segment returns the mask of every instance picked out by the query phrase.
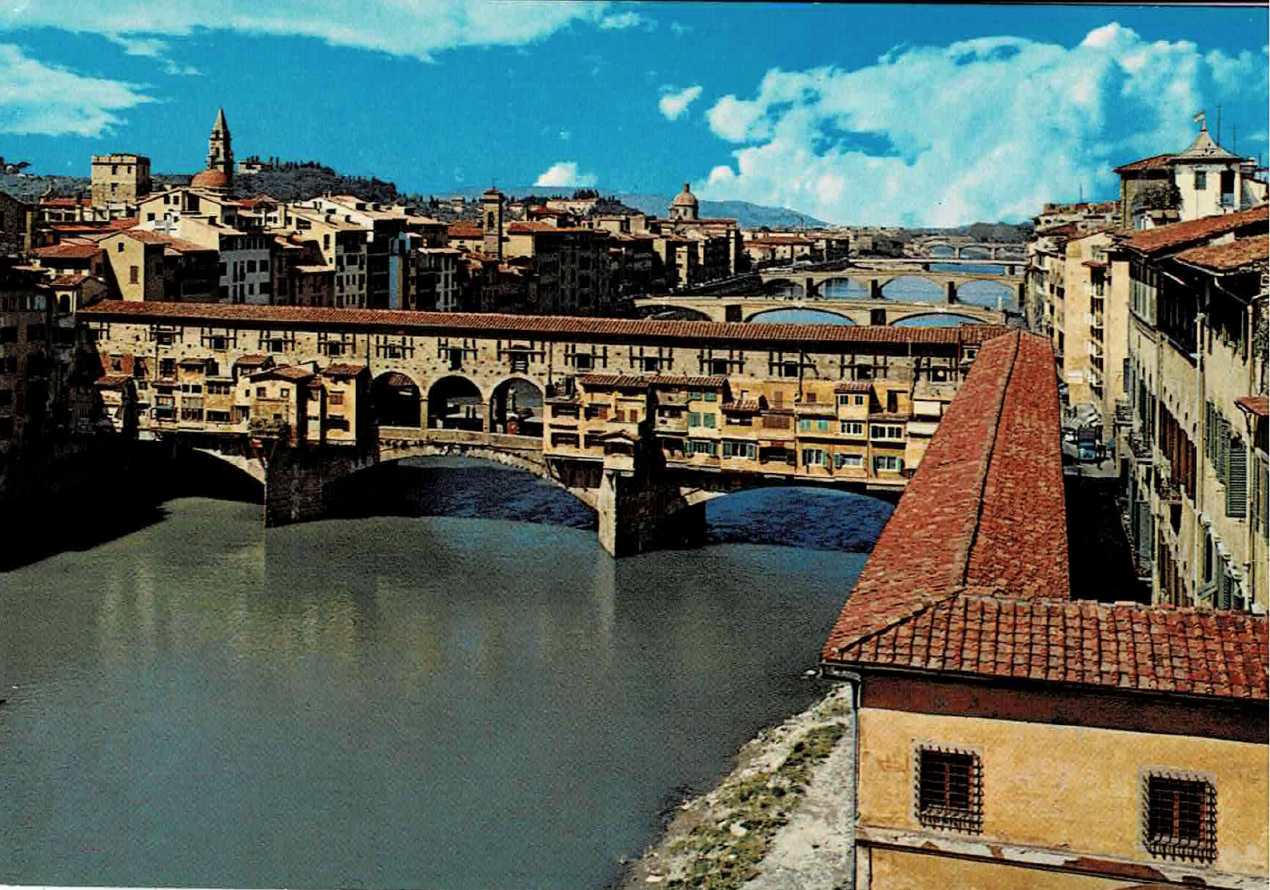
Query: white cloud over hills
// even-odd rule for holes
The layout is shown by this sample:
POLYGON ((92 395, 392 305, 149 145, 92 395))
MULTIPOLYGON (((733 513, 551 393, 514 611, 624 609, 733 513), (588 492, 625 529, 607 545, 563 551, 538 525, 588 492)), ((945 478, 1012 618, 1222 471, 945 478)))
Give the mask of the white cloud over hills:
POLYGON ((824 67, 800 71, 769 70, 750 99, 726 94, 707 109, 707 121, 716 136, 735 145, 730 163, 715 166, 697 189, 703 197, 788 206, 833 221, 878 224, 942 225, 1031 216, 1046 201, 1112 189, 1114 166, 1150 154, 1185 148, 1194 134, 1193 115, 1203 107, 1236 100, 1267 102, 1267 52, 1232 55, 1216 50, 1205 53, 1190 41, 1150 41, 1114 22, 1090 32, 1078 46, 1070 47, 1005 36, 891 50, 874 64, 854 70, 824 67))
POLYGON ((534 185, 538 187, 587 187, 594 186, 598 180, 594 174, 580 172, 577 163, 573 161, 560 161, 555 163, 537 177, 534 185))

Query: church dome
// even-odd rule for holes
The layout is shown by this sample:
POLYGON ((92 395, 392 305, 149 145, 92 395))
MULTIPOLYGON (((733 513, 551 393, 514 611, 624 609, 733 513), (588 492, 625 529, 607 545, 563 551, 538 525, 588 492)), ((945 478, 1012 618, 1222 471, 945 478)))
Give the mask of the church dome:
POLYGON ((195 188, 216 189, 227 189, 229 185, 229 178, 223 171, 215 169, 208 169, 198 173, 191 179, 190 186, 195 188))
POLYGON ((676 195, 671 204, 672 207, 691 207, 696 208, 698 205, 698 199, 690 192, 690 183, 684 183, 682 191, 676 195))

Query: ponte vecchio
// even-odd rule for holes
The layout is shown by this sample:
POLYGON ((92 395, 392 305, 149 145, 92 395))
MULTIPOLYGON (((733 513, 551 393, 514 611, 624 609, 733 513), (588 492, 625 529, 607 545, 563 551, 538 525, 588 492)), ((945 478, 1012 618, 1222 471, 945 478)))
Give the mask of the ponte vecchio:
POLYGON ((277 525, 322 517, 328 507, 330 483, 377 463, 437 453, 479 456, 526 469, 564 488, 597 511, 601 543, 614 555, 639 552, 669 541, 691 541, 704 525, 704 502, 733 491, 765 485, 816 485, 897 496, 911 476, 982 343, 1005 329, 991 325, 934 328, 816 325, 775 325, 356 310, 298 307, 104 301, 78 313, 99 370, 98 391, 117 434, 199 449, 236 464, 264 484, 265 523, 277 525))

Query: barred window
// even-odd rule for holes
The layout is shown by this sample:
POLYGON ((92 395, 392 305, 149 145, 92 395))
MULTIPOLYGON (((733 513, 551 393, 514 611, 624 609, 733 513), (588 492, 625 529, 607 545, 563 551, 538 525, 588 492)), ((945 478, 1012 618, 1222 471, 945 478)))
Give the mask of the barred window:
POLYGON ((982 829, 982 770, 979 756, 971 752, 938 748, 923 747, 918 750, 916 785, 918 821, 923 825, 968 833, 979 833, 982 829))
POLYGON ((1216 857, 1216 796, 1214 786, 1209 782, 1198 779, 1156 774, 1145 777, 1145 805, 1144 846, 1155 856, 1213 862, 1216 857))

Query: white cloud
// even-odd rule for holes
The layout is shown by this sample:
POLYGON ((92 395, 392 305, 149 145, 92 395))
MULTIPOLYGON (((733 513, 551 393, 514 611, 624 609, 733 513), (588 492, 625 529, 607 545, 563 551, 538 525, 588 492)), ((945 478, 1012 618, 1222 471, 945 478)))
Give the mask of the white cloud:
POLYGON ((1267 104, 1266 53, 1203 52, 1192 42, 1145 41, 1132 30, 1115 23, 1093 30, 1074 48, 1013 37, 985 37, 944 46, 898 47, 868 66, 850 71, 829 67, 792 72, 770 69, 752 97, 723 96, 706 113, 714 135, 735 145, 729 163, 715 165, 698 189, 702 197, 785 205, 836 222, 942 225, 1031 216, 1045 201, 1114 193, 1114 166, 1143 156, 1185 147, 1195 135, 1191 115, 1205 107, 1267 104))
POLYGON ((26 56, 20 47, 10 44, 0 44, 0 132, 22 135, 61 135, 100 136, 122 121, 117 113, 154 100, 141 93, 138 85, 107 79, 83 76, 65 68, 48 65, 26 56))
POLYGON ((672 88, 663 88, 663 93, 658 102, 659 111, 665 118, 671 121, 676 120, 684 114, 688 108, 701 94, 703 88, 699 85, 693 85, 677 91, 672 88))
POLYGON ((467 46, 517 46, 542 40, 575 22, 611 30, 656 23, 631 10, 615 11, 609 3, 560 0, 361 0, 355 3, 339 0, 200 0, 155 3, 151 0, 114 0, 90 3, 79 0, 18 0, 0 11, 0 29, 47 27, 106 36, 116 42, 129 40, 137 47, 163 42, 158 38, 187 36, 200 29, 231 30, 255 34, 313 37, 332 44, 430 60, 436 52, 467 46))
POLYGON ((555 163, 537 177, 534 185, 541 187, 585 187, 594 186, 597 182, 597 177, 593 174, 579 172, 577 161, 561 161, 555 163))
POLYGON ((602 29, 608 30, 625 29, 635 27, 642 27, 648 30, 655 30, 656 22, 634 11, 627 10, 622 12, 609 14, 601 17, 598 21, 598 26, 602 29))

